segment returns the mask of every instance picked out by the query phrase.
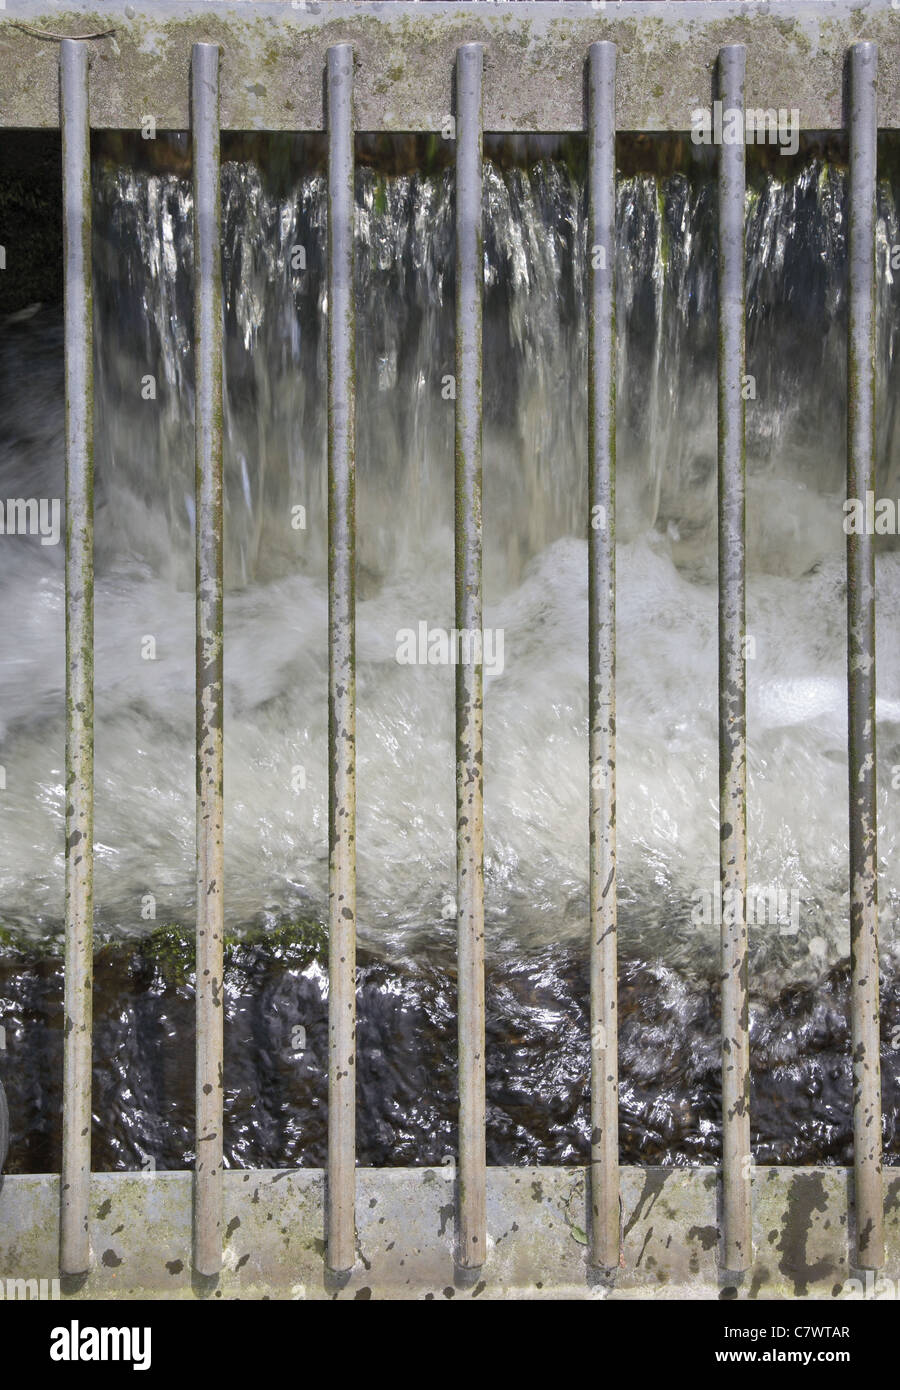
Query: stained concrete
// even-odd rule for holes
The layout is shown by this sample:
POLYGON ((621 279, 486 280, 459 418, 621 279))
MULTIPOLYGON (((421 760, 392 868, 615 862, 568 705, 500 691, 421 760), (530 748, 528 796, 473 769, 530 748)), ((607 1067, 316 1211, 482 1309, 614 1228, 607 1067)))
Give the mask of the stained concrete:
MULTIPOLYGON (((851 1173, 843 1168, 755 1168, 753 1176, 755 1263, 740 1280, 719 1268, 718 1179, 715 1168, 623 1168, 623 1245, 619 1270, 591 1271, 586 1264, 587 1207, 584 1170, 575 1168, 489 1168, 488 1173, 488 1259, 476 1276, 459 1277, 454 1265, 455 1173, 450 1169, 358 1169, 358 1260, 346 1281, 336 1282, 326 1274, 324 1261, 323 1174, 318 1170, 225 1172, 225 1271, 216 1281, 191 1279, 191 1173, 183 1172, 95 1174, 90 1192, 92 1268, 86 1280, 61 1287, 62 1298, 274 1298, 278 1299, 585 1298, 858 1298, 865 1280, 849 1267, 851 1173)), ((6 1176, 0 1185, 0 1293, 7 1279, 52 1279, 57 1273, 59 1179, 48 1175, 6 1176)), ((900 1175, 885 1174, 887 1265, 869 1289, 881 1298, 900 1288, 900 1175)))
POLYGON ((352 42, 356 60, 354 96, 357 129, 368 131, 441 131, 453 109, 453 65, 458 45, 475 40, 485 45, 484 128, 488 131, 584 130, 584 66, 589 43, 609 39, 618 45, 617 126, 626 130, 688 130, 693 108, 711 103, 713 64, 720 47, 734 42, 747 45, 746 100, 748 107, 798 109, 803 129, 834 129, 844 125, 844 60, 849 45, 867 39, 880 45, 879 124, 900 126, 900 15, 887 0, 650 0, 534 0, 530 4, 488 0, 421 4, 405 0, 178 0, 58 0, 8 0, 0 15, 0 109, 4 125, 36 128, 58 124, 58 45, 18 28, 23 23, 50 35, 106 35, 91 42, 91 122, 96 128, 135 129, 151 114, 160 129, 188 129, 189 55, 195 41, 221 45, 221 119, 223 130, 318 130, 324 127, 322 76, 328 46, 352 42))

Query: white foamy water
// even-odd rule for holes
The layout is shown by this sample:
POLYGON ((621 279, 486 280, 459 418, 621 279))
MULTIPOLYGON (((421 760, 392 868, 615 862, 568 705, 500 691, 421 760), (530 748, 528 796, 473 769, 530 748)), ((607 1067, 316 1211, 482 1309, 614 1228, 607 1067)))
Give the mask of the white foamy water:
MULTIPOLYGON (((486 896, 493 937, 533 943, 584 938, 587 908, 587 561, 584 228, 580 188, 560 165, 486 174, 485 467, 486 626, 504 630, 504 669, 488 679, 485 698, 486 896)), ((622 946, 700 972, 713 967, 718 931, 691 921, 693 904, 717 879, 714 290, 713 225, 708 183, 630 179, 620 186, 619 312, 618 819, 622 946)), ((752 927, 755 979, 815 972, 847 951, 847 809, 843 478, 843 250, 832 225, 843 195, 840 176, 797 165, 794 179, 753 190, 748 234, 751 304, 748 369, 757 375, 757 400, 748 404, 750 882, 800 896, 799 932, 774 923, 752 927)), ((226 676, 227 915, 230 925, 323 912, 327 885, 326 651, 323 206, 319 177, 277 197, 253 171, 230 165, 225 174, 228 377, 226 676), (290 250, 305 247, 307 270, 292 271, 290 250)), ((192 495, 189 190, 177 177, 97 174, 97 279, 96 898, 99 924, 116 934, 147 930, 146 894, 155 896, 157 922, 191 920, 194 870, 192 495), (146 373, 156 378, 156 400, 140 397, 146 373)), ((455 866, 452 667, 397 664, 397 629, 453 625, 452 409, 441 388, 452 368, 452 212, 446 178, 382 180, 368 170, 359 174, 358 831, 360 929, 365 938, 410 942, 452 927, 455 866)), ((0 797, 0 898, 5 918, 38 933, 58 928, 63 893, 63 554, 28 537, 2 538, 0 565, 7 621, 0 663, 0 728, 7 787, 0 797)), ((2 496, 63 494, 58 316, 48 311, 5 330, 0 431, 2 496)), ((891 629, 900 601, 900 551, 878 554, 879 815, 883 945, 893 948, 899 887, 900 654, 891 629)), ((882 274, 879 389, 893 385, 893 283, 882 274)), ((881 414, 880 491, 900 496, 891 417, 881 414)), ((882 195, 881 245, 895 237, 893 202, 882 195)))

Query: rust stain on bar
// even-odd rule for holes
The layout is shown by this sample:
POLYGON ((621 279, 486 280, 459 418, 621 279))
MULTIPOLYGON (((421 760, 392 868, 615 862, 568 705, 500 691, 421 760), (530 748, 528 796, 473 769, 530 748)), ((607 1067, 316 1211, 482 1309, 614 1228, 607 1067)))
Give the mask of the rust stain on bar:
POLYGON ((91 1255, 88 1222, 91 1154, 94 718, 93 655, 93 371, 90 147, 88 49, 75 41, 62 42, 59 55, 63 180, 65 285, 66 526, 65 586, 66 590, 65 991, 63 1133, 60 1229, 60 1269, 65 1275, 86 1273, 91 1255))
MULTIPOLYGON (((875 692, 875 576, 873 536, 864 533, 847 536, 848 732, 851 974, 851 1024, 853 1081, 854 1178, 856 1215, 856 1263, 863 1268, 879 1268, 884 1264, 877 870, 877 814, 875 692)), ((875 487, 875 201, 877 146, 876 85, 879 52, 873 43, 854 44, 850 54, 849 319, 847 497, 863 499, 875 487)))
MULTIPOLYGON (((745 365, 745 146, 743 140, 719 146, 718 197, 718 548, 719 640, 719 795, 722 985, 723 1266, 734 1273, 746 1270, 752 1262, 748 954, 746 906, 747 874, 746 757, 745 556, 745 412, 743 392, 745 365)), ((745 50, 737 44, 724 47, 719 56, 719 94, 724 109, 744 111, 745 50)))
POLYGON ((591 1261, 609 1269, 619 1264, 620 1220, 618 1149, 617 969, 615 615, 615 412, 616 386, 615 283, 615 129, 616 47, 610 43, 597 43, 590 47, 588 80, 589 194, 588 262, 589 266, 589 662, 590 794, 591 1158, 591 1261))
MULTIPOLYGON (((458 1261, 463 1268, 480 1268, 486 1256, 485 1049, 483 803, 483 671, 481 653, 472 642, 468 659, 456 665, 456 743, 459 1119, 458 1261)), ((483 289, 482 191, 482 89, 483 55, 479 44, 465 44, 457 52, 455 525, 456 627, 461 631, 482 633, 482 311, 483 289)))
POLYGON ((192 97, 194 228, 194 287, 196 555, 196 782, 197 807, 196 1012, 196 1146, 194 1212, 194 1267, 201 1276, 217 1275, 222 1264, 223 1080, 223 939, 224 935, 223 684, 223 323, 221 261, 221 216, 218 95, 219 52, 215 45, 197 44, 192 55, 192 97))
POLYGON ((349 1271, 356 1258, 355 1190, 356 1058, 356 729, 355 678, 355 397, 353 48, 342 43, 327 53, 328 167, 328 377, 329 681, 329 1062, 327 1264, 335 1272, 349 1271))

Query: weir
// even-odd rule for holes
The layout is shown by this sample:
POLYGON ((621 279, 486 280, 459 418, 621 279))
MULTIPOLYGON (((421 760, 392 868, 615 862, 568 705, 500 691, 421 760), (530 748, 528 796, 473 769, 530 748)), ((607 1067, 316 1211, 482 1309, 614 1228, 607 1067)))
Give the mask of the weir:
MULTIPOLYGON (((875 471, 894 478, 893 433, 878 455, 875 381, 892 357, 877 332, 878 272, 898 225, 877 184, 878 131, 900 128, 896 14, 889 3, 753 4, 491 5, 192 3, 51 6, 12 0, 0 15, 0 43, 17 58, 0 76, 0 111, 8 129, 60 126, 63 152, 66 438, 65 1055, 61 1176, 15 1172, 0 1182, 0 1278, 65 1277, 63 1296, 319 1296, 854 1297, 857 1269, 900 1279, 900 1179, 884 1175, 881 1144, 897 1123, 882 1107, 877 887, 886 872, 891 912, 900 884, 877 856, 886 758, 876 752, 875 546, 870 531, 841 528, 847 499, 875 497, 875 471), (195 485, 185 494, 173 463, 161 461, 172 552, 190 535, 194 560, 196 1114, 193 1172, 91 1172, 95 870, 116 857, 94 825, 94 566, 102 519, 137 485, 112 448, 94 534, 93 223, 98 205, 120 238, 141 227, 153 261, 152 292, 122 278, 121 299, 155 293, 170 442, 193 418, 195 485), (458 1031, 457 1136, 442 1166, 358 1167, 358 925, 365 917, 427 937, 436 893, 413 873, 421 843, 379 833, 379 815, 397 836, 432 813, 378 773, 370 723, 383 700, 405 707, 388 660, 406 671, 394 644, 428 623, 396 624, 420 566, 457 643, 454 728, 427 729, 418 752, 429 777, 446 776, 457 864, 441 880, 458 1031), (314 835, 287 817, 274 926, 328 901, 327 1139, 321 1168, 242 1167, 228 1157, 225 918, 246 924, 269 893, 244 840, 233 894, 226 810, 229 719, 279 707, 299 679, 304 695, 302 753, 285 751, 294 787, 320 786, 314 835), (665 884, 671 923, 687 928, 699 854, 686 855, 661 791, 697 709, 707 742, 700 774, 725 912, 706 922, 678 960, 690 980, 701 956, 712 978, 721 1070, 721 1165, 620 1163, 620 937, 655 906, 640 850, 665 884), (748 326, 760 312, 767 260, 790 257, 772 206, 802 199, 804 183, 848 224, 846 294, 829 281, 822 296, 830 322, 842 302, 848 409, 845 488, 815 453, 791 480, 794 505, 829 519, 822 553, 787 546, 796 574, 780 574, 747 512, 774 478, 747 466, 748 326), (755 614, 764 630, 780 578, 846 601, 846 704, 822 658, 796 721, 816 720, 816 760, 791 746, 792 777, 823 768, 835 749, 830 716, 849 734, 849 904, 841 904, 834 862, 787 855, 814 905, 805 930, 773 931, 753 954, 747 894, 778 904, 794 889, 761 880, 747 793, 762 775, 752 749, 754 635, 748 624, 748 549, 771 582, 755 614), (585 1057, 591 1116, 573 1167, 489 1162, 487 938, 514 920, 515 836, 489 838, 491 776, 535 837, 520 943, 536 932, 531 911, 589 948, 585 1057), (778 935, 804 946, 798 981, 837 967, 849 915, 852 1164, 757 1164, 751 1074, 753 985, 785 968, 778 935), (361 134, 422 131, 450 144, 436 175, 404 184, 414 285, 436 282, 454 313, 450 359, 431 363, 432 385, 399 333, 377 357, 377 392, 413 393, 432 398, 410 425, 414 446, 394 477, 358 408, 360 359, 372 356, 365 281, 393 257, 382 241, 385 191, 357 167, 361 134), (487 395, 500 231, 518 346, 532 333, 516 290, 551 298, 563 281, 540 280, 543 223, 489 162, 491 136, 571 132, 586 138, 585 211, 571 183, 547 198, 569 217, 585 327, 573 331, 579 379, 558 370, 529 414, 527 387, 487 395), (635 398, 621 397, 623 363, 619 325, 679 276, 675 321, 707 312, 716 374, 715 446, 632 473, 635 398), (620 755, 620 598, 636 566, 654 575, 657 618, 699 574, 707 588, 681 600, 719 654, 687 672, 708 703, 656 706, 669 761, 650 794, 620 755), (696 108, 735 112, 799 111, 800 127, 767 124, 774 162, 792 158, 798 129, 849 133, 849 174, 838 193, 825 167, 748 188, 748 144, 722 136, 706 169, 716 184, 695 206, 677 184, 665 215, 656 188, 616 180, 616 132, 690 132, 696 108), (554 608, 547 679, 563 686, 552 713, 579 733, 548 756, 547 782, 563 785, 555 811, 509 786, 511 758, 491 754, 491 711, 512 693, 497 745, 531 712, 503 629, 539 630, 555 589, 568 602, 577 568, 583 628, 554 608), (325 132, 299 194, 279 203, 222 161, 223 131, 325 132), (276 508, 328 538, 303 556, 302 586, 284 591, 285 630, 304 628, 285 677, 269 685, 255 668, 262 621, 253 583, 294 583, 288 541, 269 546, 276 508), (100 174, 92 197, 91 131, 140 131, 150 117, 155 131, 191 130, 191 195, 177 176, 100 174), (402 480, 413 519, 395 592, 373 559, 373 516, 357 504, 359 434, 389 491, 379 528, 386 533, 402 480), (281 375, 256 375, 250 411, 228 389, 266 329, 267 268, 255 277, 243 218, 256 218, 289 288, 276 296, 281 375), (521 518, 546 490, 558 512, 545 531, 526 522, 494 571, 485 557, 498 477, 521 518), (266 410, 304 417, 298 457, 264 475, 266 410), (584 399, 569 421, 579 492, 553 497, 565 402, 584 399), (380 855, 400 882, 390 907, 356 883, 380 855), (657 233, 654 285, 625 264, 636 231, 657 233), (318 380, 301 374, 311 304, 323 322, 318 380), (505 464, 491 414, 517 411, 518 439, 505 464), (231 690, 227 581, 245 640, 231 690), (580 817, 585 892, 564 843, 574 804, 580 817), (691 257, 705 216, 716 262, 698 270, 691 257), (444 482, 416 461, 437 451, 453 442, 444 482), (318 668, 303 643, 321 618, 328 649, 318 668), (570 802, 555 758, 570 759, 580 791, 570 802), (192 303, 186 311, 178 250, 190 253, 192 303), (847 540, 843 574, 827 546, 847 540)), ((126 588, 180 566, 146 533, 136 570, 108 566, 126 588)), ((778 700, 768 756, 783 755, 791 711, 778 700)), ((161 603, 183 624, 184 566, 161 603)), ((637 408, 666 416, 659 372, 637 408)), ((104 389, 118 369, 102 339, 97 358, 104 389)), ((98 910, 120 926, 125 914, 111 890, 98 910)), ((668 424, 690 431, 670 389, 668 424)), ((667 367, 661 315, 652 352, 667 367)), ((898 587, 893 552, 878 577, 898 587)), ((102 293, 115 300, 108 255, 102 293)), ((539 720, 524 752, 541 748, 539 720)))

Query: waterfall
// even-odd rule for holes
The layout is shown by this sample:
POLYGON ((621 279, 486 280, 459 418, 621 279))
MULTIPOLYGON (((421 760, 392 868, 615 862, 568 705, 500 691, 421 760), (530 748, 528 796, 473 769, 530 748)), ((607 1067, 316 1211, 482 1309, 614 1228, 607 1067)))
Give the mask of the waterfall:
MULTIPOLYGON (((586 591, 586 231, 583 169, 577 157, 507 158, 496 141, 485 164, 484 509, 486 624, 505 633, 503 669, 488 673, 486 711, 486 910, 495 942, 580 940, 587 916, 586 591)), ((226 349, 226 776, 229 921, 235 926, 322 913, 327 875, 326 642, 325 196, 314 137, 296 140, 274 176, 264 151, 223 164, 226 349)), ((798 929, 761 921, 752 933, 755 971, 815 973, 847 952, 843 494, 846 387, 845 169, 814 155, 751 170, 747 199, 747 372, 749 784, 752 883, 800 902, 798 929)), ((660 954, 680 969, 709 969, 716 937, 698 909, 716 879, 715 188, 699 159, 687 170, 619 176, 618 227, 619 840, 622 946, 660 954)), ((95 162, 97 573, 97 903, 100 925, 114 934, 145 931, 145 895, 168 920, 189 918, 193 888, 193 403, 190 180, 174 139, 170 172, 95 162)), ((397 633, 423 623, 453 627, 453 173, 438 162, 426 172, 386 172, 366 162, 357 171, 359 878, 362 939, 408 944, 452 934, 454 877, 452 669, 397 663, 397 633)), ((21 640, 1 673, 12 823, 0 874, 7 916, 34 930, 56 929, 61 901, 62 826, 62 554, 22 538, 0 556, 16 607, 26 608, 21 640)), ((881 853, 884 943, 892 945, 900 867, 894 769, 900 762, 900 657, 886 622, 900 594, 900 550, 886 537, 878 557, 881 853)), ((878 492, 900 496, 900 452, 895 442, 897 296, 891 249, 900 239, 894 185, 879 188, 878 492)), ((50 490, 61 494, 61 403, 49 389, 59 326, 46 313, 9 329, 7 351, 31 351, 43 366, 26 387, 51 436, 35 467, 50 490)), ((7 488, 24 489, 29 458, 10 429, 1 454, 7 488)))

